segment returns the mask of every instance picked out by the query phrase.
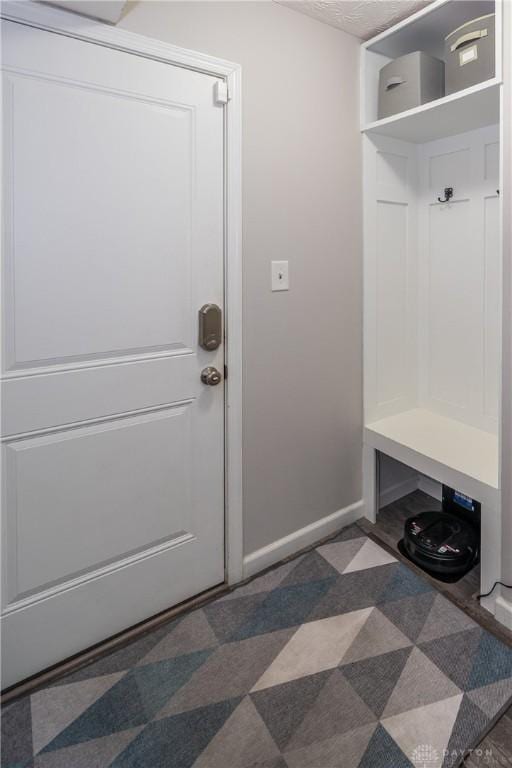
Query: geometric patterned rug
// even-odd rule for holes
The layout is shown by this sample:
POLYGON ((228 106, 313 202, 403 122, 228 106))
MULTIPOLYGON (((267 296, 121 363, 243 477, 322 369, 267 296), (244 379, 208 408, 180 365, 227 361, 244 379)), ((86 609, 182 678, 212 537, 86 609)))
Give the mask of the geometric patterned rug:
POLYGON ((474 748, 512 697, 512 651, 442 596, 434 587, 369 539, 357 525, 352 525, 331 541, 272 570, 206 606, 182 616, 97 661, 8 706, 3 713, 2 768, 270 768, 448 768, 459 765, 466 750, 474 748))

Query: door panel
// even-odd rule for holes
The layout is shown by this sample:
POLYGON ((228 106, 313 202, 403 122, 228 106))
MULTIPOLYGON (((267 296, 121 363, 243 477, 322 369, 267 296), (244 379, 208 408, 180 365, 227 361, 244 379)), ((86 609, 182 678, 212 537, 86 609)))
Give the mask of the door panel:
POLYGON ((13 317, 10 369, 36 365, 154 350, 191 348, 194 343, 191 311, 191 207, 193 124, 193 109, 130 98, 26 76, 7 77, 7 88, 12 94, 13 143, 7 142, 6 156, 10 161, 10 176, 15 175, 12 198, 12 252, 15 256, 11 271, 13 317), (44 243, 45 259, 35 258, 44 243))
POLYGON ((5 208, 3 325, 4 331, 3 384, 3 684, 9 685, 224 580, 224 423, 223 384, 209 388, 200 383, 200 371, 207 365, 223 368, 223 348, 207 353, 197 345, 197 309, 208 301, 223 305, 223 107, 215 104, 213 77, 6 21, 3 28, 5 208))
POLYGON ((429 340, 428 356, 430 396, 433 400, 462 411, 471 409, 471 377, 464 377, 453 363, 455 349, 459 360, 472 360, 475 356, 475 348, 479 335, 479 316, 475 310, 474 296, 478 294, 478 287, 481 282, 478 260, 479 254, 473 244, 474 238, 471 226, 471 203, 467 200, 453 202, 448 212, 442 205, 432 204, 429 209, 429 290, 428 294, 429 340), (441 311, 443 307, 450 307, 449 318, 441 311))
POLYGON ((193 525, 191 518, 193 456, 191 442, 191 403, 182 406, 142 415, 7 443, 6 483, 12 487, 13 501, 8 507, 9 523, 16 532, 16 548, 8 551, 8 584, 16 589, 9 597, 9 602, 125 556, 186 534, 190 536, 193 525))
POLYGON ((199 382, 196 356, 191 354, 169 354, 147 359, 135 359, 129 362, 125 358, 117 364, 104 364, 101 360, 98 365, 60 371, 52 376, 42 375, 18 376, 5 379, 3 385, 3 432, 5 436, 28 432, 120 413, 165 405, 185 400, 193 393, 197 396, 205 397, 199 382))

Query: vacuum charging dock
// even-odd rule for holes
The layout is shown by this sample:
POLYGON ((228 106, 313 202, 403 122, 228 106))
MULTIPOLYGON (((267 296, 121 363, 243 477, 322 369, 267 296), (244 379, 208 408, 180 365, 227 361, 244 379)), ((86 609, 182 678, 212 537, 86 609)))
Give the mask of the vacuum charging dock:
POLYGON ((406 520, 404 527, 404 537, 399 543, 399 550, 418 566, 434 577, 442 581, 454 582, 461 578, 478 563, 480 548, 480 523, 481 507, 480 503, 443 484, 442 493, 442 509, 438 511, 427 511, 411 517, 406 520))

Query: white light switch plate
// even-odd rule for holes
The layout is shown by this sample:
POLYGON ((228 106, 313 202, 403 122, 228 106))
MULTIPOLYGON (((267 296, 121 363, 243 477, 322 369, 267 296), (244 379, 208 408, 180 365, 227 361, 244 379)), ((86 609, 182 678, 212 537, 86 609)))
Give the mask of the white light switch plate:
POLYGON ((271 274, 272 278, 271 282, 272 286, 272 291, 282 291, 289 290, 289 280, 288 261, 271 261, 271 274))

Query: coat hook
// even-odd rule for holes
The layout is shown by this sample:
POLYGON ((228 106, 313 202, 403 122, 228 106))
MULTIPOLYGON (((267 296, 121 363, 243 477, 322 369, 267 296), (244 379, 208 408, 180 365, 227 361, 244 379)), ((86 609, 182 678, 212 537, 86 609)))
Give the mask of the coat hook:
POLYGON ((437 198, 439 202, 444 203, 448 202, 453 196, 454 192, 453 187, 446 187, 444 190, 444 200, 439 197, 437 198))

